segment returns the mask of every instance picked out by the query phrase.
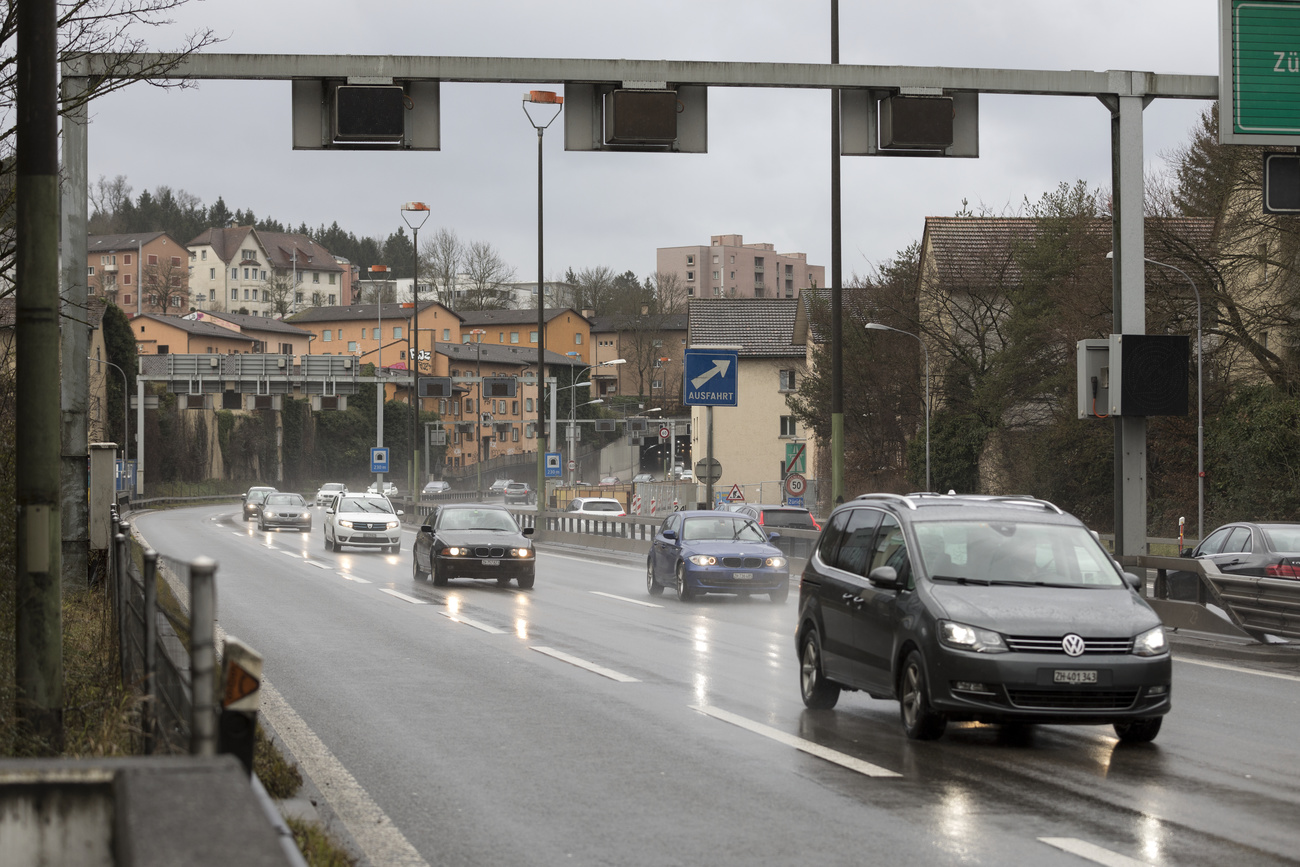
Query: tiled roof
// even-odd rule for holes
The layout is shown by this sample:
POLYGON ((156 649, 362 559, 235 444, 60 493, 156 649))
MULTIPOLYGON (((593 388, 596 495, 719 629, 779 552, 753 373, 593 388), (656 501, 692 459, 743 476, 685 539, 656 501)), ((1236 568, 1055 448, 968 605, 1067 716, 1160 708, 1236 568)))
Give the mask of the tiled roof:
MULTIPOLYGON (((521 309, 511 309, 472 311, 459 311, 462 321, 465 326, 506 325, 536 323, 538 318, 537 308, 525 308, 521 309)), ((545 321, 549 323, 557 317, 565 313, 581 314, 571 308, 548 308, 544 310, 545 321)))
POLYGON ((179 317, 148 313, 144 313, 132 318, 133 322, 143 319, 153 320, 179 329, 194 335, 218 337, 251 343, 257 343, 255 339, 239 333, 220 325, 179 317))
POLYGON ((211 228, 205 230, 198 236, 186 244, 187 247, 210 245, 219 259, 228 263, 233 260, 242 245, 244 238, 254 231, 251 227, 243 227, 211 228))
MULTIPOLYGON (((831 340, 829 321, 825 316, 815 316, 814 312, 822 309, 829 311, 832 291, 826 288, 811 289, 806 287, 799 294, 800 307, 795 322, 793 340, 798 343, 828 344, 831 340)), ((842 317, 860 324, 878 320, 879 313, 871 299, 870 290, 846 287, 841 290, 841 311, 842 317)))
MULTIPOLYGON (((629 320, 627 316, 619 315, 603 315, 589 318, 592 333, 614 333, 635 330, 629 326, 629 320)), ((688 329, 688 313, 653 315, 648 319, 656 331, 684 331, 688 329)))
POLYGON ((205 319, 220 319, 238 326, 244 331, 262 331, 303 336, 312 333, 289 323, 267 317, 256 316, 218 311, 200 311, 193 314, 196 320, 201 321, 205 319))
POLYGON ((139 247, 165 235, 161 230, 152 232, 99 235, 88 235, 87 240, 87 253, 118 251, 136 251, 139 247))
MULTIPOLYGON (((379 305, 373 304, 360 304, 362 305, 311 307, 297 314, 288 321, 292 324, 301 325, 311 323, 341 321, 365 321, 376 320, 379 316, 379 305)), ((383 303, 381 316, 385 319, 409 319, 413 313, 412 308, 399 303, 383 303)), ((436 301, 421 301, 419 309, 422 313, 432 307, 440 306, 436 301)), ((456 315, 453 311, 446 311, 456 315)))
POLYGON ((799 299, 737 298, 692 300, 689 304, 689 345, 738 345, 740 357, 804 357, 806 348, 791 343, 799 299))
MULTIPOLYGON (((496 344, 457 343, 439 342, 435 344, 437 353, 457 362, 477 362, 481 348, 481 361, 497 364, 514 364, 519 365, 536 364, 538 350, 534 347, 522 346, 504 346, 496 344)), ((550 350, 545 351, 545 361, 547 365, 576 367, 585 363, 550 350)))
MULTIPOLYGON (((1042 223, 1035 218, 927 217, 925 227, 926 240, 923 244, 937 270, 937 279, 946 284, 976 286, 1016 285, 1023 279, 1013 253, 1018 246, 1031 242, 1038 236, 1042 223)), ((1165 233, 1183 237, 1196 249, 1208 255, 1212 244, 1213 220, 1201 218, 1147 218, 1145 237, 1148 257, 1157 258, 1162 249, 1160 239, 1165 233)), ((1110 239, 1111 219, 1103 217, 1092 220, 1091 231, 1110 239)))
POLYGON ((294 267, 296 250, 296 266, 298 270, 309 270, 329 272, 344 270, 329 251, 306 235, 291 233, 257 232, 257 237, 261 240, 274 268, 288 270, 294 267))

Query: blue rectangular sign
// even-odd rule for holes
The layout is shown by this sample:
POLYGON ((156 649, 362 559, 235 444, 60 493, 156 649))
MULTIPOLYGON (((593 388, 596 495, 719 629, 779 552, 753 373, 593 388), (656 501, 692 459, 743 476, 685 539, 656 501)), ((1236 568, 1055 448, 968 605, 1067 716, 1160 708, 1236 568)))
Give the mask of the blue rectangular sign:
POLYGON ((375 473, 389 473, 389 449, 385 447, 371 448, 371 467, 370 472, 375 473))
POLYGON ((562 477, 561 459, 561 453, 557 452, 547 452, 545 455, 545 478, 558 478, 562 477))
POLYGON ((738 353, 734 350, 686 349, 684 363, 684 385, 683 402, 688 405, 717 406, 737 406, 737 371, 738 353))

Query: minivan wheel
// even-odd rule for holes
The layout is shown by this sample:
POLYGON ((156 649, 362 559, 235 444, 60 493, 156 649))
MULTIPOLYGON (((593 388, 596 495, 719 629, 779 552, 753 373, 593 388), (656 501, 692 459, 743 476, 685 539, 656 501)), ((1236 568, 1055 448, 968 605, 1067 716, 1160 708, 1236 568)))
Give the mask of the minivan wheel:
POLYGON ((648 559, 647 564, 646 585, 648 594, 652 596, 659 596, 663 594, 664 587, 655 580, 653 561, 648 559))
POLYGON ((800 655, 801 667, 800 678, 801 696, 806 706, 811 709, 831 709, 836 705, 841 691, 839 684, 826 679, 822 666, 822 659, 819 636, 815 629, 810 629, 804 638, 800 655))
POLYGON ((920 652, 913 650, 907 657, 901 678, 900 691, 900 707, 902 724, 908 738, 916 740, 931 740, 939 738, 943 733, 947 722, 944 716, 932 710, 929 703, 927 680, 924 664, 920 652))
POLYGON ((1143 743, 1153 741, 1161 729, 1163 717, 1153 717, 1113 723, 1113 728, 1121 741, 1127 743, 1143 743))

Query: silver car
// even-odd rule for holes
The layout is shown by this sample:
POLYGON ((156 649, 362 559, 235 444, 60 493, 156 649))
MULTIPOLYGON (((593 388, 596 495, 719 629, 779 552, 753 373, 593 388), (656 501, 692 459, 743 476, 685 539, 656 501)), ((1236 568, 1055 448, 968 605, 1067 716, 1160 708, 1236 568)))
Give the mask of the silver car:
POLYGON ((282 528, 295 529, 301 532, 311 532, 312 516, 309 505, 300 494, 275 492, 267 495, 258 516, 258 529, 263 531, 282 528))

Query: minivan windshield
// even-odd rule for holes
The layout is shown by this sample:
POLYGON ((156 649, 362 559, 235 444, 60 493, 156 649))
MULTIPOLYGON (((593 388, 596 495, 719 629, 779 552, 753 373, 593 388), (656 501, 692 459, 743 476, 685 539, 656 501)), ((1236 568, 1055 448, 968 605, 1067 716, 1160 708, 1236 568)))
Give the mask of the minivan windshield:
POLYGON ((1115 587, 1124 585, 1122 575, 1106 552, 1083 526, 1006 521, 936 521, 914 523, 914 529, 925 574, 933 580, 988 585, 1100 586, 1115 587))

